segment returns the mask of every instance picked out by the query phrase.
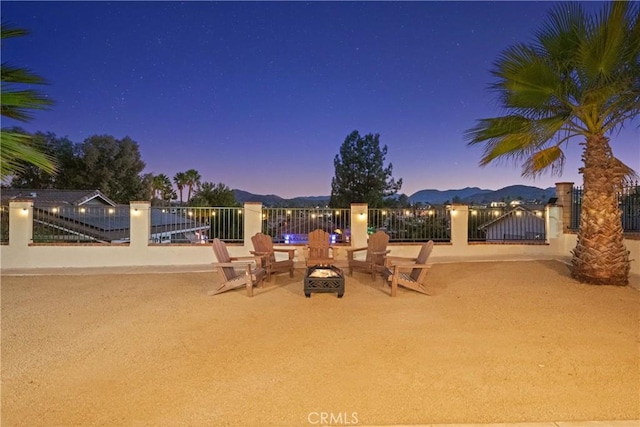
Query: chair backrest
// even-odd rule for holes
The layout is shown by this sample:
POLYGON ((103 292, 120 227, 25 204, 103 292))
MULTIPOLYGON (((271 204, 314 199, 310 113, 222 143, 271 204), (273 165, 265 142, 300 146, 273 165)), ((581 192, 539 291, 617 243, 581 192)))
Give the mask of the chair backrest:
POLYGON ((366 259, 368 262, 370 261, 377 265, 384 265, 385 255, 374 255, 373 252, 385 252, 389 241, 389 235, 383 231, 378 231, 370 236, 369 235, 368 244, 366 259))
POLYGON ((309 259, 325 259, 329 258, 330 244, 330 234, 322 229, 316 229, 308 234, 309 259))
POLYGON ((254 247, 255 252, 264 253, 269 253, 269 261, 275 262, 275 255, 273 249, 273 241, 271 236, 259 232, 252 236, 251 240, 254 247))
MULTIPOLYGON (((216 258, 218 263, 227 263, 231 262, 231 258, 224 242, 217 238, 213 238, 212 247, 214 254, 216 258)), ((237 277, 237 273, 233 267, 221 267, 222 273, 226 280, 230 280, 237 277)))
MULTIPOLYGON (((434 244, 431 240, 424 244, 423 244, 416 260, 416 264, 426 264, 427 261, 432 251, 434 244)), ((422 269, 414 268, 411 273, 410 276, 412 280, 416 281, 419 279, 422 269)))

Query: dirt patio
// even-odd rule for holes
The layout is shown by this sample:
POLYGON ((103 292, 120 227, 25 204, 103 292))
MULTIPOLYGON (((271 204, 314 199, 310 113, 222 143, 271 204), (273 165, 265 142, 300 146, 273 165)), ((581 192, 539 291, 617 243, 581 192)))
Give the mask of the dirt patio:
POLYGON ((400 289, 397 298, 389 297, 389 288, 359 272, 347 278, 345 296, 340 300, 333 294, 313 294, 308 300, 303 293, 303 269, 292 280, 285 274, 273 278, 251 298, 241 289, 210 297, 205 293, 222 279, 216 272, 21 276, 1 276, 2 383, 1 426, 168 425, 292 426, 321 424, 321 415, 353 425, 523 422, 640 419, 640 291, 629 287, 596 287, 579 284, 570 278, 565 264, 553 261, 435 264, 428 275, 431 297, 400 289))

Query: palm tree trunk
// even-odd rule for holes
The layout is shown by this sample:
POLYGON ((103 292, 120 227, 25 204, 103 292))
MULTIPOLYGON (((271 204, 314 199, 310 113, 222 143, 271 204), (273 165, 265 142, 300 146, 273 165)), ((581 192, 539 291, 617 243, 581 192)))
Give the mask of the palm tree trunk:
POLYGON ((614 160, 607 138, 602 135, 595 135, 587 138, 583 156, 584 166, 581 170, 584 182, 584 186, 581 215, 576 247, 572 252, 572 276, 581 282, 599 285, 627 285, 630 267, 629 252, 624 245, 622 223, 617 194, 621 187, 623 174, 614 160))

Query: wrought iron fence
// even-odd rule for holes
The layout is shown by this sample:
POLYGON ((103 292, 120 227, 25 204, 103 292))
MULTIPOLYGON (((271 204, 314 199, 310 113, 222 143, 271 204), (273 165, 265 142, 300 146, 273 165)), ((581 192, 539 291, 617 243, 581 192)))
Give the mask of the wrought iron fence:
POLYGON ((9 241, 9 212, 8 207, 4 206, 0 206, 0 244, 7 244, 9 241))
POLYGON ((449 242, 451 239, 451 211, 442 206, 438 208, 376 209, 368 209, 368 232, 371 234, 379 230, 385 231, 390 237, 390 242, 422 242, 430 240, 438 242, 449 242))
POLYGON ((275 243, 288 244, 308 243, 308 233, 316 229, 322 229, 331 234, 332 243, 350 243, 350 209, 282 208, 262 208, 262 229, 263 233, 270 235, 275 243))
MULTIPOLYGON (((621 213, 622 227, 625 232, 640 232, 640 183, 637 181, 623 187, 621 192, 618 193, 618 201, 621 213)), ((573 231, 579 229, 583 195, 583 187, 574 187, 572 190, 571 220, 570 227, 573 231)))
POLYGON ((204 244, 209 242, 214 238, 218 238, 226 242, 244 242, 243 207, 152 207, 150 222, 151 226, 150 243, 165 243, 204 244))
POLYGON ((33 243, 54 243, 58 242, 81 243, 118 243, 130 241, 130 206, 118 206, 114 207, 106 206, 45 206, 41 205, 33 208, 33 243))
POLYGON ((477 208, 471 207, 469 211, 468 222, 468 241, 485 242, 510 242, 537 243, 544 244, 546 237, 546 225, 542 208, 530 210, 520 207, 511 208, 503 207, 477 208))

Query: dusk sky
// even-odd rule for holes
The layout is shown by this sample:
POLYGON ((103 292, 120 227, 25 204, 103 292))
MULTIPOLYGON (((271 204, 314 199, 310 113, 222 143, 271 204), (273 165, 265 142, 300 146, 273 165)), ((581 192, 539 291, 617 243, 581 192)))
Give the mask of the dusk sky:
MULTIPOLYGON (((493 81, 489 71, 498 55, 513 43, 530 41, 555 2, 55 2, 1 2, 2 21, 32 31, 28 36, 3 41, 1 61, 28 68, 51 82, 42 88, 56 103, 51 110, 40 112, 27 125, 2 118, 2 126, 18 125, 29 131, 49 131, 78 143, 93 135, 129 136, 138 143, 147 172, 172 176, 177 172, 196 168, 205 180, 258 194, 275 194, 284 197, 330 194, 334 158, 349 132, 380 133, 380 144, 388 146, 387 162, 393 163, 393 177, 403 179, 402 193, 410 195, 422 189, 449 189, 473 186, 494 190, 514 183, 548 187, 559 181, 582 183, 579 139, 571 140, 562 177, 547 175, 534 180, 520 178, 520 166, 511 163, 480 167, 481 147, 468 147, 463 133, 475 125, 477 119, 500 115, 495 96, 486 88, 493 81)), ((614 154, 640 172, 640 119, 611 137, 614 154)), ((584 2, 586 10, 598 11, 602 3, 584 2)))

